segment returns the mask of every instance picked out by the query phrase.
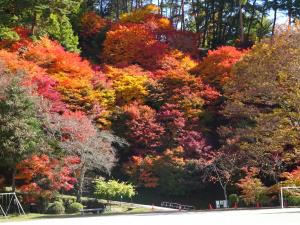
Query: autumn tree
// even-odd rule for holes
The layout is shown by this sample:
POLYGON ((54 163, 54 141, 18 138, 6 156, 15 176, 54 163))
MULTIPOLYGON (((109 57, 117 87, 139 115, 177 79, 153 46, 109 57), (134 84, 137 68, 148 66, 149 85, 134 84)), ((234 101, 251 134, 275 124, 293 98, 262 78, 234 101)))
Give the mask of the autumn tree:
POLYGON ((156 73, 156 75, 161 86, 163 93, 163 100, 170 104, 176 104, 181 110, 185 112, 185 116, 190 117, 197 117, 202 110, 203 106, 217 99, 221 95, 215 89, 209 86, 204 84, 201 78, 196 77, 187 72, 186 70, 181 69, 179 70, 172 70, 160 71, 156 73))
POLYGON ((260 179, 255 176, 257 176, 259 171, 255 168, 249 168, 251 169, 246 169, 246 177, 240 179, 237 185, 241 190, 242 194, 241 197, 246 204, 248 205, 258 203, 265 203, 266 199, 267 187, 262 183, 260 179))
POLYGON ((131 12, 122 14, 120 20, 121 23, 133 23, 144 24, 152 30, 158 33, 164 31, 175 30, 172 26, 171 22, 168 18, 163 16, 160 14, 160 10, 158 6, 154 4, 149 4, 145 6, 135 10, 131 12))
POLYGON ((147 69, 152 69, 157 67, 158 62, 162 57, 165 53, 167 49, 167 45, 157 40, 154 33, 144 24, 116 24, 108 33, 103 45, 102 59, 107 63, 113 64, 119 66, 127 66, 131 64, 137 64, 147 69))
POLYGON ((284 185, 289 185, 289 186, 293 185, 298 186, 300 185, 300 172, 299 172, 300 170, 298 166, 297 168, 289 172, 283 172, 281 176, 281 177, 285 180, 280 183, 284 185))
POLYGON ((224 199, 228 201, 228 189, 235 183, 234 177, 238 174, 245 163, 245 155, 241 152, 240 152, 233 148, 231 149, 225 149, 225 148, 211 153, 210 160, 206 161, 206 164, 202 164, 201 167, 203 173, 202 177, 204 181, 209 181, 214 183, 218 183, 222 190, 223 191, 224 199))
POLYGON ((108 85, 106 82, 106 77, 103 78, 101 71, 94 71, 88 60, 83 60, 78 54, 65 51, 63 47, 56 42, 43 37, 42 39, 31 44, 30 45, 24 56, 26 60, 43 68, 50 78, 53 79, 55 83, 54 88, 60 95, 63 102, 67 104, 68 108, 72 110, 79 110, 89 112, 98 118, 99 125, 105 126, 108 124, 107 119, 103 118, 99 111, 104 111, 113 105, 115 100, 115 94, 113 90, 108 89, 108 85), (100 110, 93 110, 97 108, 100 110))
POLYGON ((231 46, 222 46, 215 50, 209 50, 207 55, 201 62, 197 69, 199 71, 199 75, 203 80, 205 82, 212 85, 222 91, 224 85, 232 79, 234 75, 231 72, 232 67, 240 60, 245 53, 246 52, 231 46))
POLYGON ((85 177, 87 171, 96 170, 102 171, 109 174, 116 161, 114 148, 112 146, 112 142, 117 139, 112 135, 104 131, 100 132, 98 131, 84 113, 80 112, 66 112, 61 116, 57 114, 52 116, 50 124, 53 133, 58 133, 60 141, 60 146, 66 151, 67 155, 78 157, 80 161, 78 165, 78 170, 79 174, 77 192, 77 200, 81 202, 81 198, 84 185, 85 177))
POLYGON ((24 193, 31 195, 36 199, 41 201, 46 207, 45 203, 50 200, 56 197, 60 190, 64 190, 68 191, 74 188, 74 186, 77 180, 74 176, 74 170, 79 162, 79 159, 76 157, 67 157, 62 159, 62 160, 47 156, 49 155, 33 155, 28 158, 21 161, 17 164, 17 173, 16 178, 22 185, 18 189, 24 193))
POLYGON ((235 78, 225 86, 225 96, 227 99, 225 107, 222 113, 228 121, 227 125, 220 127, 219 131, 226 148, 236 148, 248 154, 250 159, 248 163, 257 166, 265 176, 270 177, 276 184, 279 180, 279 176, 288 165, 293 165, 297 157, 298 139, 299 119, 298 88, 299 84, 298 80, 299 70, 299 47, 294 44, 298 41, 300 37, 299 28, 295 27, 294 28, 278 33, 272 40, 268 40, 255 46, 234 68, 233 73, 235 78))
MULTIPOLYGON (((144 149, 150 151, 158 148, 162 145, 161 141, 164 134, 164 127, 158 122, 156 118, 156 114, 155 110, 151 109, 150 107, 136 104, 132 104, 124 107, 124 116, 127 117, 125 124, 128 128, 128 130, 125 134, 128 140, 131 140, 132 147, 136 149, 135 152, 141 151, 144 149)), ((138 154, 143 154, 142 151, 138 154)))
POLYGON ((159 179, 158 182, 158 186, 162 193, 167 193, 172 192, 173 195, 184 195, 189 188, 187 188, 186 184, 189 184, 187 177, 186 171, 187 172, 186 168, 187 160, 184 159, 184 147, 179 147, 171 149, 166 149, 153 163, 153 168, 154 174, 156 174, 159 179))
POLYGON ((98 57, 99 52, 102 50, 102 45, 105 39, 106 33, 108 31, 109 27, 109 20, 107 20, 98 15, 94 12, 86 12, 80 19, 79 30, 80 44, 82 48, 83 52, 83 53, 86 57, 91 58, 95 61, 98 57))
POLYGON ((129 175, 131 181, 132 181, 139 187, 154 188, 158 186, 158 182, 160 178, 156 175, 153 169, 153 166, 157 156, 148 155, 146 156, 133 156, 127 161, 128 162, 123 164, 123 170, 125 174, 129 175))
POLYGON ((116 99, 116 104, 121 106, 127 104, 129 104, 135 101, 140 101, 144 99, 148 94, 147 88, 147 84, 150 78, 149 77, 151 73, 144 71, 141 67, 134 65, 122 68, 118 68, 110 66, 106 66, 104 69, 105 74, 111 83, 111 88, 114 90, 116 99))

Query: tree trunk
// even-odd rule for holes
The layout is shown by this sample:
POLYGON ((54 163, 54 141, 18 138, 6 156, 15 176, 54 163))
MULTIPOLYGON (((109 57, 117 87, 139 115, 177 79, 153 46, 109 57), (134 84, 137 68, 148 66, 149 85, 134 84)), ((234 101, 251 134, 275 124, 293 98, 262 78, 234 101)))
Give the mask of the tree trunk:
POLYGON ((218 18, 217 33, 218 44, 221 44, 222 28, 224 27, 223 24, 223 16, 224 6, 224 2, 222 2, 221 4, 220 2, 218 13, 218 18))
POLYGON ((225 200, 226 200, 227 204, 228 204, 228 200, 227 189, 227 185, 226 184, 222 186, 223 191, 225 200))
POLYGON ((82 167, 80 172, 80 176, 78 182, 78 188, 76 196, 77 200, 77 202, 81 202, 81 199, 83 191, 83 187, 85 176, 86 171, 85 167, 82 167))
POLYGON ((17 179, 15 179, 17 171, 16 168, 16 166, 14 166, 12 173, 12 185, 11 183, 12 188, 12 192, 15 192, 16 188, 16 185, 15 180, 17 179))
POLYGON ((35 11, 33 17, 33 18, 31 26, 31 34, 34 35, 35 35, 37 20, 37 15, 35 11))
POLYGON ((160 12, 163 17, 163 4, 164 4, 163 0, 161 0, 160 5, 160 12))
POLYGON ((244 32, 243 17, 242 6, 242 2, 241 2, 242 0, 237 1, 239 2, 239 20, 240 36, 240 42, 243 43, 244 41, 244 32))
POLYGON ((293 2, 292 0, 288 0, 286 4, 287 8, 286 6, 288 13, 288 25, 290 26, 292 25, 292 21, 293 7, 293 2))
POLYGON ((130 3, 130 11, 133 11, 133 4, 134 0, 131 0, 130 3))
POLYGON ((100 7, 99 8, 101 17, 102 16, 104 16, 103 9, 103 0, 100 0, 100 7))
POLYGON ((215 12, 215 1, 213 0, 211 4, 212 4, 211 14, 212 18, 212 35, 210 47, 213 48, 217 47, 216 46, 216 27, 215 12))
POLYGON ((207 2, 205 2, 205 18, 204 27, 203 34, 202 43, 202 47, 205 47, 206 43, 206 39, 208 27, 209 14, 209 10, 208 7, 209 7, 207 2))
POLYGON ((119 18, 119 0, 116 0, 115 3, 115 9, 116 13, 115 11, 116 15, 116 19, 118 22, 119 18))
POLYGON ((184 0, 181 0, 181 30, 185 30, 185 13, 184 4, 184 0))
POLYGON ((255 14, 256 0, 254 0, 252 8, 252 11, 250 21, 248 26, 248 30, 247 33, 249 39, 251 29, 253 22, 255 14))
POLYGON ((277 1, 274 1, 274 19, 272 29, 272 37, 274 35, 275 31, 276 24, 277 18, 277 12, 278 8, 277 5, 277 1))
MULTIPOLYGON (((261 10, 260 27, 261 29, 263 27, 263 23, 265 16, 267 7, 267 3, 266 1, 261 10)), ((259 37, 259 41, 261 41, 262 37, 260 35, 259 37)))
POLYGON ((128 7, 127 0, 123 0, 123 11, 126 13, 128 13, 128 7))

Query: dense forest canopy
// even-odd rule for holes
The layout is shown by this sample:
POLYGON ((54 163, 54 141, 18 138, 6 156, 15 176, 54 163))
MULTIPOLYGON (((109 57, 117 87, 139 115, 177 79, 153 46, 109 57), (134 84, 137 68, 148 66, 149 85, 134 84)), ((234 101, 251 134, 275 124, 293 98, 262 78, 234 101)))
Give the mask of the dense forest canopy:
POLYGON ((276 25, 280 19, 280 14, 286 16, 286 21, 290 24, 294 23, 300 16, 300 5, 299 1, 293 0, 232 0, 228 1, 204 0, 190 0, 186 1, 178 0, 159 0, 155 1, 139 0, 64 0, 50 1, 44 0, 34 1, 30 0, 22 1, 16 0, 10 1, 2 0, 0 3, 0 9, 1 31, 2 35, 15 36, 8 33, 7 27, 10 28, 27 24, 35 36, 45 35, 45 34, 58 40, 69 50, 75 50, 78 40, 72 30, 72 25, 76 32, 78 32, 78 21, 81 15, 88 11, 94 12, 100 16, 115 21, 121 19, 123 14, 131 12, 148 4, 156 4, 161 15, 169 18, 172 25, 180 30, 197 32, 199 36, 199 46, 202 47, 214 48, 221 45, 232 44, 239 42, 250 44, 258 40, 262 39, 265 35, 274 34, 276 25))
MULTIPOLYGON (((240 193, 246 204, 253 204, 258 201, 269 205, 278 203, 278 185, 299 183, 299 91, 300 33, 297 19, 300 15, 300 1, 280 1, 234 0, 230 1, 200 0, 185 1, 171 0, 150 1, 136 0, 76 0, 0 0, 0 186, 10 186, 37 199, 52 199, 63 190, 77 195, 77 201, 81 201, 82 194, 93 185, 93 180, 99 177, 116 178, 133 183, 139 190, 154 191, 166 196, 186 196, 198 193, 210 185, 224 194, 224 200, 231 193, 240 193), (278 13, 286 14, 287 26, 278 26, 278 13)), ((97 183, 105 185, 102 178, 97 183)), ((130 193, 134 193, 130 185, 130 193)))

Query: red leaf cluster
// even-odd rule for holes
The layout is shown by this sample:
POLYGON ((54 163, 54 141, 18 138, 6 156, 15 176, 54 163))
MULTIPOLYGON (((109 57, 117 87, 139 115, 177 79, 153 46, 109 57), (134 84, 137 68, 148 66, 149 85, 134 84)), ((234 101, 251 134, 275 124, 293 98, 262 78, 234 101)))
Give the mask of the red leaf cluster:
POLYGON ((20 162, 17 166, 18 173, 17 174, 16 179, 21 180, 24 184, 19 188, 22 192, 32 194, 38 197, 49 198, 49 199, 53 197, 55 192, 61 190, 68 190, 72 189, 77 180, 73 176, 73 171, 72 167, 79 163, 79 159, 74 157, 70 158, 64 158, 63 160, 59 160, 55 158, 52 158, 46 155, 34 155, 29 158, 20 162))

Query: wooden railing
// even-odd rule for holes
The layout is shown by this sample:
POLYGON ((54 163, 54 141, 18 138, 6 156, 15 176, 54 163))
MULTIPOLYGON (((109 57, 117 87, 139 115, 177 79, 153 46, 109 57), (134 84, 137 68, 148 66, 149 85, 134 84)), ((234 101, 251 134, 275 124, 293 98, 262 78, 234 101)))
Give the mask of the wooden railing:
POLYGON ((177 203, 165 202, 161 202, 161 206, 164 207, 176 209, 181 210, 194 210, 195 208, 194 206, 186 205, 179 204, 177 203))

